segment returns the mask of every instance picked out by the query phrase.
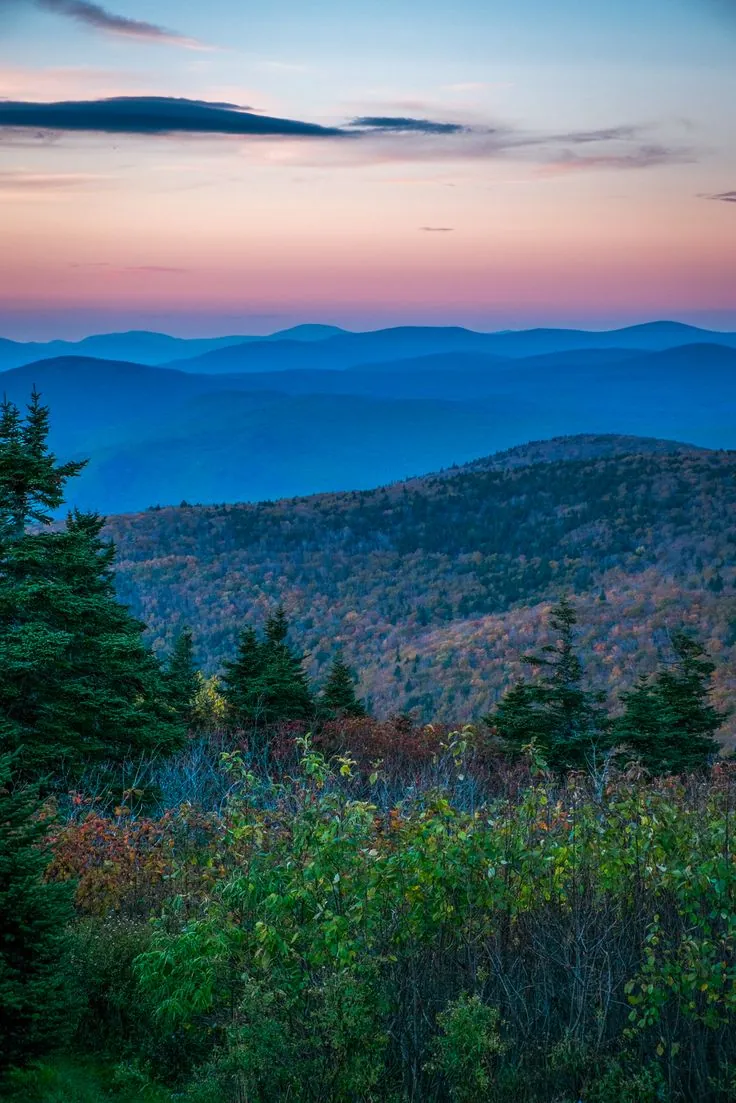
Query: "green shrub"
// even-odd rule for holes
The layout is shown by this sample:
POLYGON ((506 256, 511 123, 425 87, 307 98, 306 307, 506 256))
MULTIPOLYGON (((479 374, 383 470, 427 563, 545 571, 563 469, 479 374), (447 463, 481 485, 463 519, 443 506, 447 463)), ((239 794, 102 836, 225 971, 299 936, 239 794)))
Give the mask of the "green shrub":
POLYGON ((651 1063, 636 1071, 625 1067, 619 1060, 610 1060, 604 1067, 603 1071, 594 1076, 585 1093, 585 1103, 665 1103, 671 1098, 664 1079, 662 1071, 658 1065, 651 1063))
POLYGON ((434 1057, 432 1066, 443 1075, 452 1103, 474 1103, 495 1098, 494 1087, 498 1065, 507 1048, 500 1037, 500 1017, 497 1009, 484 1004, 477 995, 462 995, 437 1016, 440 1033, 433 1045, 434 1057))
POLYGON ((71 960, 84 1001, 79 1035, 86 1048, 101 1051, 117 1051, 137 1046, 148 1034, 148 1021, 133 972, 133 962, 150 945, 151 925, 146 921, 128 919, 118 915, 81 920, 74 926, 71 937, 71 960))

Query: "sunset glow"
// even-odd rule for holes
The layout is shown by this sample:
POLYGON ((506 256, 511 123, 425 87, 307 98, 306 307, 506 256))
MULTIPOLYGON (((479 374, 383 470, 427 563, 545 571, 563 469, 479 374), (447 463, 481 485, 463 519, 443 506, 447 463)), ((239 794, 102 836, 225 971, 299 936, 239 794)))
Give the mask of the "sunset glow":
POLYGON ((734 102, 736 25, 726 6, 677 0, 616 4, 603 14, 569 0, 559 5, 555 29, 535 27, 538 0, 508 5, 464 0, 458 5, 393 3, 307 6, 285 0, 256 15, 230 0, 214 0, 205 13, 190 3, 120 1, 115 21, 76 19, 30 0, 11 0, 0 11, 0 135, 0 329, 7 337, 76 336, 101 328, 148 326, 183 334, 264 330, 305 320, 368 327, 407 321, 459 323, 487 329, 543 324, 606 326, 665 316, 726 329, 736 324, 736 148, 725 103, 734 102), (253 113, 225 112, 218 126, 247 128, 267 116, 290 134, 215 133, 199 120, 175 132, 135 132, 97 121, 57 127, 49 107, 71 101, 80 118, 86 103, 135 96, 136 110, 151 112, 152 97, 244 105, 253 113), (9 112, 13 103, 47 105, 30 126, 19 127, 9 112))

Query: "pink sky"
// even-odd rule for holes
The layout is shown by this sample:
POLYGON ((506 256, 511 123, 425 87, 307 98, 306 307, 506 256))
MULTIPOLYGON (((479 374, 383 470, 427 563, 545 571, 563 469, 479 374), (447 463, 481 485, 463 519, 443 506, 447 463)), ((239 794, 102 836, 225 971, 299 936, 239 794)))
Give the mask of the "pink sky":
POLYGON ((120 0, 114 14, 142 21, 140 33, 122 35, 77 19, 52 18, 30 0, 16 5, 0 46, 0 99, 37 103, 128 95, 235 101, 280 118, 349 131, 352 118, 414 119, 414 132, 369 131, 360 141, 190 133, 176 135, 0 129, 0 337, 80 336, 96 329, 154 327, 182 334, 267 330, 295 322, 320 320, 357 327, 424 321, 502 328, 545 324, 607 326, 666 316, 736 330, 736 189, 736 150, 727 105, 736 101, 736 21, 685 0, 653 0, 649 15, 631 0, 587 20, 574 0, 560 0, 552 23, 538 0, 519 0, 519 10, 493 16, 479 0, 461 0, 454 19, 441 6, 419 27, 408 0, 370 10, 360 2, 337 23, 331 0, 317 21, 291 0, 282 0, 282 19, 262 14, 251 24, 231 0, 214 0, 210 16, 198 5, 155 0, 147 6, 120 0), (458 134, 416 130, 416 121, 462 128, 458 134))

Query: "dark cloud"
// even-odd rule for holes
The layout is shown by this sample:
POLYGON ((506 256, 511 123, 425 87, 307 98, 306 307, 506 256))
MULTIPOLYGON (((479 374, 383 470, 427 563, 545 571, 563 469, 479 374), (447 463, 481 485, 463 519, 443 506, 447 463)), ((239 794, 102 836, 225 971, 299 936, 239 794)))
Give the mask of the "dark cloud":
POLYGON ((207 48, 198 42, 156 24, 116 15, 99 4, 83 0, 36 0, 37 5, 44 9, 73 19, 97 30, 109 33, 150 41, 183 46, 189 48, 207 48))
POLYGON ((712 194, 707 196, 708 199, 729 203, 736 203, 736 190, 712 194))
POLYGON ((423 226, 419 229, 424 232, 437 233, 442 233, 451 232, 455 229, 453 227, 441 226, 423 226))
MULTIPOLYGON (((132 96, 93 100, 60 102, 0 101, 0 139, 4 145, 42 141, 51 142, 71 131, 115 135, 198 135, 285 138, 337 138, 345 140, 329 148, 333 163, 432 162, 513 158, 535 162, 547 174, 595 169, 634 169, 695 160, 691 151, 652 142, 643 128, 627 125, 587 131, 545 134, 507 126, 482 126, 400 116, 362 116, 342 126, 323 126, 301 120, 271 117, 240 105, 158 96, 132 96)), ((719 198, 732 202, 729 192, 719 198)))
POLYGON ((399 132, 441 135, 466 132, 468 128, 460 124, 406 117, 378 116, 370 116, 353 119, 348 125, 351 127, 376 132, 395 133, 399 132))
POLYGON ((42 131, 83 131, 116 134, 156 135, 173 134, 260 135, 331 137, 345 132, 296 120, 280 119, 254 113, 233 105, 164 97, 119 97, 103 100, 38 103, 23 101, 0 101, 0 127, 31 129, 42 131))

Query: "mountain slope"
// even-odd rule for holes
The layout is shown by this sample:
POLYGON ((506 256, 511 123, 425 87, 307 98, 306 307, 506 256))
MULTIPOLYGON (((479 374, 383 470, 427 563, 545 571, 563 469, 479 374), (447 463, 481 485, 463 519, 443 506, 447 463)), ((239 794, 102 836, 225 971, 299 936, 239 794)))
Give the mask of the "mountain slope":
POLYGON ((587 660, 597 684, 610 692, 620 691, 622 675, 652 669, 667 630, 683 623, 696 629, 719 661, 719 700, 736 700, 736 453, 712 453, 666 442, 588 437, 526 447, 470 467, 381 489, 252 505, 157 510, 110 520, 109 531, 119 546, 118 583, 122 595, 151 627, 152 638, 162 646, 180 624, 191 624, 210 670, 231 653, 238 631, 247 623, 259 623, 275 601, 284 600, 317 673, 340 646, 363 673, 363 686, 381 713, 417 706, 427 715, 459 720, 482 712, 519 666, 519 656, 531 647, 543 603, 563 592, 576 592, 588 622, 582 630, 587 660))

